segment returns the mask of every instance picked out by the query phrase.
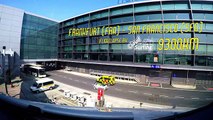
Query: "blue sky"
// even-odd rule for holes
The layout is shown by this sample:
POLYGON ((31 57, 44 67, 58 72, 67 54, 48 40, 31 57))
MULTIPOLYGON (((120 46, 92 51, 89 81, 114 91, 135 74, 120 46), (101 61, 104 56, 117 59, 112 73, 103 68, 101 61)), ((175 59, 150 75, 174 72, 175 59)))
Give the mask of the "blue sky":
POLYGON ((118 0, 0 0, 0 4, 6 5, 22 9, 29 12, 33 13, 50 18, 54 19, 59 21, 64 20, 77 15, 102 8, 111 6, 117 4, 118 0))

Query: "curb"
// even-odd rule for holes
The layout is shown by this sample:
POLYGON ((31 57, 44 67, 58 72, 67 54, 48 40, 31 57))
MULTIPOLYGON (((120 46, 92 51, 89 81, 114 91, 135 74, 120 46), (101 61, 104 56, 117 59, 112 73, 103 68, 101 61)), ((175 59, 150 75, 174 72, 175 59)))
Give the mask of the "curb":
MULTIPOLYGON (((173 106, 168 105, 164 105, 149 103, 144 102, 140 101, 136 101, 127 99, 120 98, 108 95, 105 96, 106 102, 106 103, 111 104, 112 104, 113 108, 134 108, 149 109, 156 110, 154 109, 163 110, 167 110, 180 111, 182 112, 194 109, 195 108, 182 107, 178 107, 178 106, 174 109, 173 110, 173 106), (141 107, 140 104, 140 103, 142 103, 141 107)), ((58 84, 60 87, 59 86, 58 90, 62 89, 63 90, 71 90, 75 91, 80 94, 85 94, 85 92, 90 93, 93 97, 94 95, 94 99, 97 95, 98 94, 94 91, 90 91, 75 87, 76 86, 73 86, 65 84, 53 79, 57 85, 58 84)), ((25 95, 22 90, 21 93, 25 95)), ((24 76, 30 78, 32 77, 26 76, 24 76)))
MULTIPOLYGON (((72 72, 61 70, 57 70, 60 72, 69 73, 67 74, 79 75, 77 76, 84 75, 81 77, 86 77, 86 76, 91 78, 95 78, 95 79, 99 77, 97 76, 93 76, 89 74, 82 73, 71 71, 72 72)), ((124 80, 114 79, 117 81, 115 82, 124 83, 129 83, 134 84, 138 82, 136 82, 124 80)))
POLYGON ((172 84, 173 87, 182 89, 186 89, 195 90, 196 88, 196 86, 190 85, 186 85, 176 84, 172 84))
MULTIPOLYGON (((121 98, 113 97, 115 96, 106 95, 105 98, 107 100, 114 100, 111 102, 109 103, 113 103, 113 109, 114 108, 135 108, 152 109, 169 110, 174 110, 176 109, 172 109, 173 106, 166 105, 162 105, 149 103, 139 101, 135 101, 121 98), (115 104, 113 101, 118 101, 120 102, 116 102, 121 105, 114 105, 115 104), (139 103, 142 103, 142 107, 141 108, 139 103), (126 105, 127 106, 122 106, 121 103, 126 105)), ((78 88, 74 86, 67 85, 56 80, 55 79, 55 83, 60 85, 61 87, 62 85, 62 89, 65 90, 69 89, 72 90, 76 90, 77 93, 82 94, 86 91, 92 95, 90 96, 96 96, 97 93, 93 92, 95 91, 90 91, 79 88, 78 88)), ((183 111, 194 109, 194 108, 178 107, 177 106, 176 110, 181 110, 183 111)))
MULTIPOLYGON (((115 104, 117 103, 110 102, 110 103, 114 103, 113 104, 114 108, 124 108, 122 107, 127 108, 139 108, 154 109, 172 109, 173 106, 169 106, 165 105, 154 104, 142 102, 143 103, 142 107, 139 107, 139 103, 141 102, 137 101, 134 101, 126 99, 114 97, 115 96, 105 95, 105 99, 108 100, 119 101, 123 101, 123 103, 127 106, 121 106, 121 104, 119 105, 114 105, 115 104)), ((72 90, 76 90, 77 93, 82 94, 86 91, 86 92, 91 94, 92 96, 96 96, 97 93, 93 92, 95 91, 90 91, 79 88, 78 88, 74 86, 67 85, 56 80, 55 79, 55 83, 60 85, 61 86, 65 86, 62 88, 66 88, 62 90, 65 90, 70 88, 72 90)))

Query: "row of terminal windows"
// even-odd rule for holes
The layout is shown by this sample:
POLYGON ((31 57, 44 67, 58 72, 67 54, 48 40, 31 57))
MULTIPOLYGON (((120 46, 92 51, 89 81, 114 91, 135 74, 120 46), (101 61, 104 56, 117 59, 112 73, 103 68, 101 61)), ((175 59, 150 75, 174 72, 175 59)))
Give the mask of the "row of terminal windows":
POLYGON ((30 52, 26 51, 28 52, 23 51, 23 53, 21 50, 21 56, 23 56, 22 59, 56 59, 57 58, 57 54, 48 52, 40 52, 42 53, 34 52, 30 52))
POLYGON ((133 55, 134 54, 124 54, 126 53, 121 54, 113 53, 109 54, 105 54, 89 53, 91 54, 83 53, 77 53, 75 54, 67 53, 62 56, 65 59, 69 59, 86 60, 93 60, 108 61, 127 62, 133 62, 133 58, 134 60, 134 62, 141 63, 148 63, 150 64, 155 63, 164 64, 183 65, 190 65, 194 62, 196 66, 213 66, 213 60, 212 62, 213 57, 211 56, 196 56, 186 55, 168 54, 163 54, 165 55, 159 54, 158 55, 154 54, 147 53, 143 54, 137 53, 133 55), (195 57, 195 61, 192 61, 192 57, 195 57))
MULTIPOLYGON (((129 7, 121 7, 110 9, 110 13, 109 14, 108 10, 101 11, 99 12, 91 13, 90 18, 91 20, 96 19, 102 18, 104 17, 108 17, 110 15, 119 15, 133 13, 133 7, 131 6, 127 6, 129 7)), ((187 3, 177 2, 175 3, 163 3, 162 8, 164 10, 185 10, 189 9, 189 5, 187 3)), ((143 12, 147 11, 160 10, 160 4, 144 4, 143 6, 139 5, 136 4, 134 8, 134 12, 137 13, 143 12)), ((213 4, 211 3, 193 2, 192 3, 192 9, 195 10, 213 10, 213 4)), ((76 18, 76 23, 84 22, 89 20, 89 15, 86 15, 76 18)), ((74 24, 74 22, 73 20, 65 23, 65 27, 66 26, 74 24)))
MULTIPOLYGON (((133 20, 133 16, 122 16, 124 17, 119 17, 111 18, 110 20, 106 19, 93 21, 90 22, 90 27, 105 26, 109 25, 107 24, 112 24, 111 27, 114 24, 118 24, 122 23, 126 25, 119 25, 122 26, 127 26, 132 25, 129 23, 132 23, 134 19, 133 20)), ((164 23, 169 23, 173 24, 174 22, 168 22, 166 21, 169 20, 189 20, 190 18, 189 14, 187 13, 165 13, 163 17, 164 21, 164 23)), ((161 14, 147 14, 143 15, 135 15, 135 22, 140 22, 156 20, 160 21, 162 18, 161 14)), ((192 19, 199 21, 201 21, 205 20, 206 21, 213 20, 213 14, 195 13, 193 13, 194 18, 192 19)), ((77 24, 79 25, 71 26, 72 27, 81 28, 85 28, 89 27, 88 22, 87 23, 77 24)), ((204 30, 206 28, 211 30, 213 29, 210 23, 204 23, 203 26, 204 30), (209 25, 206 25, 207 24, 209 25)), ((65 27, 64 32, 68 33, 69 29, 70 28, 66 28, 65 27)), ((181 26, 182 22, 181 23, 180 21, 174 23, 178 23, 180 24, 179 27, 181 26)), ((140 25, 145 25, 150 24, 148 23, 144 23, 140 25)), ((149 23, 151 24, 161 24, 163 23, 149 23)), ((186 21, 185 23, 187 23, 186 21)))
MULTIPOLYGON (((184 25, 183 22, 164 22, 164 24, 166 24, 172 26, 172 28, 170 29, 163 30, 163 26, 162 28, 161 26, 160 33, 163 33, 164 30, 166 35, 170 35, 177 34, 178 31, 181 31, 185 34, 181 34, 183 35, 187 34, 187 30, 188 32, 189 30, 187 25, 191 24, 188 22, 184 22, 184 25), (177 25, 177 28, 174 28, 174 25, 177 25), (177 30, 176 31, 176 32, 173 31, 177 30)), ((140 33, 143 34, 147 35, 150 34, 153 36, 157 36, 155 35, 159 33, 158 31, 157 33, 151 32, 153 33, 155 34, 151 34, 149 31, 141 29, 144 27, 147 28, 147 26, 152 26, 153 24, 156 25, 161 25, 162 23, 136 23, 135 26, 140 26, 140 33)), ((210 31, 210 32, 213 31, 213 24, 209 23, 204 23, 201 25, 200 22, 196 22, 199 23, 198 29, 200 30, 194 32, 197 32, 210 31), (202 26, 202 30, 201 31, 201 27, 200 26, 202 26)), ((120 33, 126 32, 124 33, 130 33, 130 31, 133 25, 131 24, 126 24, 124 25, 119 25, 120 29, 119 30, 120 33)), ((72 39, 73 37, 68 33, 70 28, 66 28, 63 33, 65 33, 67 34, 63 34, 62 39, 72 39)), ((44 33, 38 36, 42 36, 44 35, 49 37, 51 36, 47 36, 51 34, 48 34, 44 33)), ((32 37, 34 34, 37 35, 37 33, 33 31, 32 32, 32 37)), ((23 36, 24 32, 28 32, 27 31, 23 31, 22 34, 23 36)), ((131 33, 132 36, 135 33, 131 33)), ((206 37, 211 36, 209 35, 207 36, 203 36, 206 37)), ((105 36, 103 37, 107 37, 109 36, 105 36)), ((52 39, 54 39, 53 37, 52 39)))
MULTIPOLYGON (((142 15, 135 15, 135 21, 141 21, 156 20, 161 20, 162 18, 161 14, 146 14, 142 15)), ((165 13, 164 16, 163 16, 165 20, 168 19, 175 19, 180 20, 185 19, 189 19, 190 17, 189 18, 189 13, 165 13)), ((114 24, 120 23, 131 22, 133 21, 133 16, 125 16, 123 17, 111 18, 111 23, 114 24)), ((91 26, 97 26, 106 25, 108 24, 108 20, 106 19, 104 20, 103 20, 91 22, 91 26)), ((212 20, 213 18, 211 18, 213 15, 213 14, 208 14, 208 17, 206 17, 206 20, 212 20)), ((195 15, 197 15, 196 13, 195 15)), ((197 19, 196 17, 195 19, 197 19)))
POLYGON ((56 48, 57 44, 57 41, 56 43, 57 39, 53 39, 39 38, 32 37, 28 37, 26 38, 21 39, 22 44, 37 45, 39 45, 43 46, 41 45, 51 46, 55 46, 56 48))
POLYGON ((57 58, 57 41, 58 37, 57 32, 58 26, 56 22, 48 20, 43 18, 37 17, 32 15, 24 14, 23 26, 22 30, 21 39, 21 51, 20 55, 21 59, 34 59, 41 58, 39 59, 46 58, 57 58))
POLYGON ((213 20, 213 14, 207 13, 193 13, 193 19, 200 20, 213 20))
MULTIPOLYGON (((146 29, 144 32, 142 28, 153 24, 135 24, 136 26, 140 26, 140 34, 138 33, 130 33, 131 24, 123 25, 120 26, 120 34, 116 36, 113 36, 111 37, 110 38, 128 38, 128 42, 132 40, 139 35, 142 37, 140 38, 148 38, 154 40, 155 42, 159 39, 162 38, 162 34, 164 30, 165 32, 164 34, 165 38, 176 38, 180 37, 189 38, 191 37, 189 33, 186 32, 190 30, 187 29, 187 21, 185 24, 181 23, 176 23, 170 22, 169 25, 179 24, 178 25, 178 27, 176 29, 172 28, 171 30, 169 29, 165 31, 166 30, 160 29, 160 32, 162 33, 152 33, 154 34, 149 33, 149 31, 146 32, 146 29), (122 34, 123 32, 128 33, 126 34, 122 34), (177 33, 181 31, 184 33, 177 33), (176 32, 174 31, 177 30, 176 32)), ((88 44, 90 43, 97 44, 101 43, 97 40, 101 38, 103 39, 108 38, 109 38, 109 37, 108 35, 104 36, 97 36, 91 37, 93 36, 87 37, 80 37, 82 38, 77 37, 73 37, 68 34, 68 28, 67 31, 65 29, 65 33, 67 34, 63 34, 61 39, 64 40, 78 40, 79 44, 88 44)), ((212 39, 211 41, 212 35, 210 34, 203 34, 198 32, 212 31, 213 31, 213 24, 208 23, 204 23, 203 25, 202 23, 202 31, 199 26, 199 31, 198 30, 195 34, 195 37, 202 38, 200 41, 200 42, 207 43, 212 43, 212 39)), ((52 36, 51 40, 56 39, 54 38, 56 37, 52 36)), ((43 37, 41 38, 34 38, 36 39, 40 39, 45 38, 43 37)), ((49 38, 51 37, 50 35, 49 38)), ((158 25, 157 23, 156 25, 158 25)))
POLYGON ((57 52, 57 48, 53 46, 44 46, 46 45, 41 46, 35 45, 31 45, 23 44, 22 46, 22 50, 23 49, 27 51, 30 50, 28 51, 40 52, 44 51, 42 50, 52 52, 57 52))
POLYGON ((22 37, 24 38, 29 37, 37 39, 43 39, 41 38, 46 39, 52 39, 50 40, 58 38, 57 37, 57 30, 55 29, 56 30, 52 30, 52 32, 46 30, 48 29, 45 30, 42 30, 38 32, 38 30, 34 30, 25 28, 22 28, 22 37))
POLYGON ((48 19, 41 18, 39 17, 27 14, 24 14, 24 18, 23 22, 25 22, 22 24, 25 24, 29 22, 37 24, 46 26, 50 26, 56 24, 56 22, 48 20, 48 19))
MULTIPOLYGON (((126 38, 128 43, 131 41, 135 40, 138 35, 141 39, 141 40, 145 39, 149 39, 153 42, 158 42, 159 39, 162 38, 191 38, 191 34, 187 33, 181 34, 183 33, 172 33, 168 34, 164 34, 164 37, 163 36, 162 34, 140 34, 134 35, 126 34, 115 36, 111 36, 112 40, 114 38, 126 38)), ((91 37, 86 37, 70 39, 69 38, 68 34, 66 38, 69 40, 64 40, 62 43, 63 47, 65 45, 72 45, 72 44, 76 45, 93 44, 107 44, 107 43, 103 41, 103 39, 105 39, 109 38, 109 36, 105 36, 91 37), (100 39, 102 39, 102 40, 101 42, 100 39)), ((204 43, 213 44, 213 39, 212 41, 213 35, 213 34, 203 34, 195 33, 195 37, 199 38, 199 41, 200 43, 204 43)), ((29 41, 24 41, 24 43, 33 42, 32 45, 33 44, 38 43, 38 42, 42 40, 36 41, 36 39, 41 39, 41 38, 33 38, 33 40, 29 41), (33 41, 35 39, 35 43, 33 41)), ((49 44, 48 41, 47 42, 46 40, 47 44, 49 44)))
MULTIPOLYGON (((133 53, 133 49, 129 48, 128 45, 129 44, 107 44, 105 45, 85 45, 69 46, 65 46, 60 50, 58 50, 62 53, 67 52, 92 52, 103 53, 107 52, 116 53, 133 53)), ((192 50, 162 50, 158 50, 159 45, 156 43, 151 44, 149 45, 152 46, 152 50, 135 50, 135 52, 144 53, 157 53, 174 54, 181 54, 188 55, 192 54, 191 51, 192 50)), ((196 50, 195 49, 195 53, 193 54, 200 55, 213 55, 213 45, 206 45, 201 44, 198 48, 200 49, 196 50)))

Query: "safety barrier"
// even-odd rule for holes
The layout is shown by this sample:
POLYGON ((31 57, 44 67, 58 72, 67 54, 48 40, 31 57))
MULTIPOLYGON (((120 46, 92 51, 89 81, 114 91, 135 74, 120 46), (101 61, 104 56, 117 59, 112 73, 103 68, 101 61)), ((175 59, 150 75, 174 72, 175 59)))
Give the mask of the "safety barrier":
POLYGON ((64 70, 71 71, 72 71, 84 73, 96 76, 100 76, 98 77, 105 75, 110 75, 115 77, 115 79, 122 80, 131 81, 139 83, 145 84, 147 80, 147 77, 144 75, 139 74, 125 73, 119 72, 107 71, 99 70, 89 69, 74 67, 66 67, 66 69, 64 70))
POLYGON ((104 73, 94 72, 90 72, 90 75, 101 76, 105 75, 109 76, 113 76, 116 78, 114 79, 124 80, 137 82, 135 77, 127 76, 123 75, 111 74, 104 73))
MULTIPOLYGON (((74 92, 68 91, 70 90, 65 90, 64 93, 64 98, 65 98, 72 101, 73 102, 79 106, 84 107, 88 104, 87 103, 88 99, 92 99, 92 97, 88 94, 81 94, 74 92)), ((96 106, 91 106, 94 107, 96 106)), ((87 107, 89 107, 88 105, 87 107)))

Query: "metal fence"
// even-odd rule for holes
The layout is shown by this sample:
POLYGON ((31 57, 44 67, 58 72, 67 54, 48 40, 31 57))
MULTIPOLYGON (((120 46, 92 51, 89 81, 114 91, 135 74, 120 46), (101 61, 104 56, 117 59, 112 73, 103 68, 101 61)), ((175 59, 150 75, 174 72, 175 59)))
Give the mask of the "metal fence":
POLYGON ((197 73, 196 76, 196 84, 199 85, 213 85, 213 74, 207 73, 197 73))
POLYGON ((159 83, 161 83, 170 84, 171 80, 171 76, 172 72, 170 71, 154 71, 150 70, 148 80, 148 82, 159 83))
POLYGON ((122 80, 132 81, 140 83, 146 83, 147 79, 146 81, 146 77, 145 75, 137 74, 127 73, 117 72, 107 71, 101 70, 89 69, 74 67, 67 67, 64 69, 68 70, 78 72, 89 74, 96 76, 109 75, 113 76, 117 79, 122 80))

